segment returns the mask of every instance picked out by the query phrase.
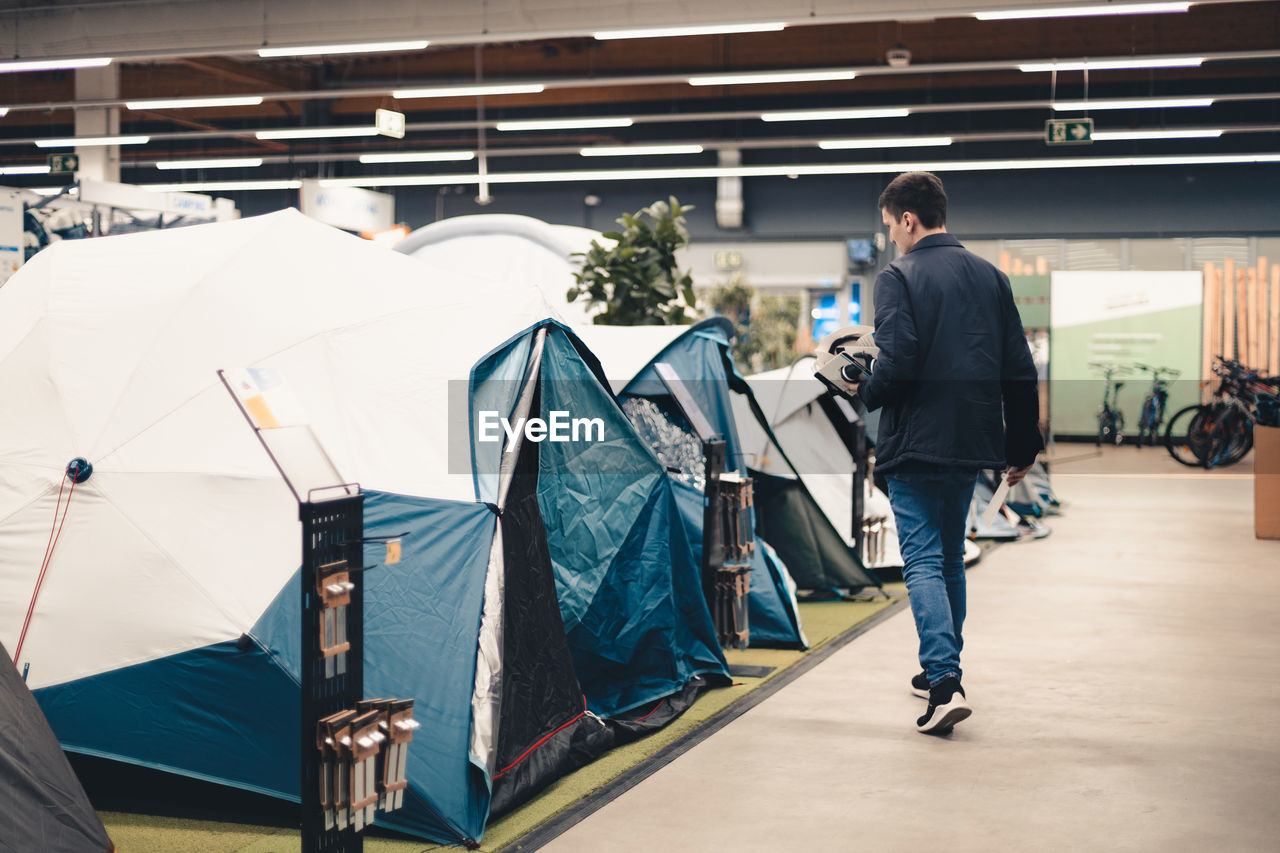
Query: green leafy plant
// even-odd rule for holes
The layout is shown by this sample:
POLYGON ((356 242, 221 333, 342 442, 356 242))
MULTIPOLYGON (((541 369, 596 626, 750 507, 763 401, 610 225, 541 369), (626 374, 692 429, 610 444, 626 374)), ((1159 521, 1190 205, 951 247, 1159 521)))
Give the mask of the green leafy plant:
POLYGON ((733 354, 735 362, 742 370, 753 373, 789 365, 794 358, 801 307, 799 296, 758 295, 741 274, 734 274, 728 282, 711 291, 708 300, 713 310, 731 320, 735 327, 733 354))
POLYGON ((569 302, 584 298, 592 305, 603 304, 605 309, 592 318, 596 324, 619 325, 672 325, 692 322, 696 300, 690 272, 678 270, 675 252, 688 245, 690 240, 684 214, 694 209, 691 205, 682 206, 673 195, 668 201, 657 201, 634 214, 623 214, 617 221, 623 230, 606 232, 602 236, 614 242, 608 247, 594 240, 586 253, 573 253, 583 259, 581 270, 574 274, 575 282, 566 295, 569 302))

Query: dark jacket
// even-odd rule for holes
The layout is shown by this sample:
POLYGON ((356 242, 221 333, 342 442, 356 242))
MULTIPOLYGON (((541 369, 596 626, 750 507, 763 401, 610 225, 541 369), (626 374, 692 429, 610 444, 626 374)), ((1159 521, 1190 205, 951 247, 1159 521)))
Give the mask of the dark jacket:
POLYGON ((877 277, 874 293, 875 341, 880 350, 872 375, 858 391, 869 410, 883 407, 875 452, 877 469, 886 472, 919 464, 988 469, 1029 465, 1043 446, 1038 426, 1037 375, 1007 277, 991 264, 968 252, 951 234, 941 233, 923 237, 902 257, 888 265, 877 277))

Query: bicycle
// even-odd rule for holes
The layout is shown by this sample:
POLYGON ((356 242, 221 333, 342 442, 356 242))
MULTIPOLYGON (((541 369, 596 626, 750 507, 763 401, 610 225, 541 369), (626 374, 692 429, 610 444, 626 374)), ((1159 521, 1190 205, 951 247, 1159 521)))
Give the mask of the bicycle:
POLYGON ((1238 362, 1218 356, 1212 371, 1221 378, 1212 402, 1185 407, 1171 418, 1165 434, 1165 444, 1171 456, 1180 463, 1193 467, 1212 468, 1239 462, 1253 446, 1253 426, 1257 418, 1257 409, 1260 402, 1266 404, 1276 399, 1280 378, 1263 376, 1238 362))
POLYGON ((1143 403, 1138 425, 1139 429, 1137 444, 1139 448, 1145 444, 1152 446, 1156 443, 1158 432, 1164 417, 1168 398, 1169 382, 1180 376, 1181 370, 1164 367, 1153 367, 1143 364, 1134 364, 1135 369, 1152 373, 1152 384, 1143 403))
POLYGON ((1118 406, 1118 392, 1126 383, 1112 379, 1115 375, 1130 369, 1125 365, 1102 362, 1091 362, 1090 367, 1103 372, 1105 382, 1103 399, 1097 413, 1098 427, 1096 445, 1100 446, 1104 443, 1113 443, 1118 446, 1123 442, 1123 434, 1125 422, 1123 413, 1118 406))

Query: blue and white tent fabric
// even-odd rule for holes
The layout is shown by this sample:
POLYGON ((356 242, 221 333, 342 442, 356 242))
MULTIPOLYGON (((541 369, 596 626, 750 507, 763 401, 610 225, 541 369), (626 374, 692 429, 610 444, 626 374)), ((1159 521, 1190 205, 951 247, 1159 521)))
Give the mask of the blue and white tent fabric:
POLYGON ((581 329, 581 335, 605 366, 605 370, 629 414, 656 447, 682 487, 690 529, 700 544, 702 499, 698 454, 692 428, 673 402, 654 365, 663 362, 674 370, 716 432, 726 440, 726 468, 754 478, 757 542, 756 559, 751 578, 750 624, 752 642, 783 645, 805 644, 795 601, 795 587, 848 589, 878 586, 880 581, 865 570, 824 518, 801 483, 783 483, 755 467, 740 437, 743 424, 760 424, 749 386, 735 370, 729 350, 733 327, 725 318, 712 318, 689 327, 631 328, 597 326, 581 329), (747 408, 737 417, 735 409, 747 408))
MULTIPOLYGON (((288 211, 234 222, 58 244, 43 252, 0 289, 0 394, 20 404, 0 408, 0 638, 15 654, 64 748, 296 800, 299 795, 297 574, 301 541, 296 502, 215 374, 221 367, 272 370, 288 384, 339 473, 364 487, 369 534, 409 531, 401 564, 367 573, 365 695, 412 696, 422 725, 409 753, 407 804, 379 822, 435 841, 476 843, 491 813, 511 805, 614 741, 618 733, 599 717, 632 703, 686 693, 691 683, 727 676, 707 615, 688 603, 670 569, 641 576, 667 599, 647 633, 633 632, 598 653, 615 665, 593 682, 600 690, 595 713, 577 677, 569 647, 592 642, 562 621, 543 508, 558 498, 544 471, 566 449, 515 437, 491 444, 497 468, 472 455, 478 409, 492 410, 513 422, 534 412, 551 370, 593 376, 578 345, 537 292, 512 294, 504 283, 454 270, 430 272, 443 286, 423 288, 421 264, 288 211), (93 465, 88 478, 74 483, 66 468, 77 457, 93 465)), ((639 531, 670 508, 671 497, 657 488, 617 501, 639 531)), ((575 580, 585 595, 617 586, 586 576, 575 580)), ((596 378, 595 400, 606 413, 615 404, 596 378)), ((588 607, 577 622, 599 628, 588 607)))
MULTIPOLYGON (((596 231, 570 226, 552 225, 529 217, 505 215, 476 215, 444 220, 413 232, 396 249, 435 266, 473 266, 479 257, 496 266, 515 292, 538 291, 564 317, 602 363, 616 393, 621 391, 654 356, 687 331, 687 326, 607 327, 591 324, 591 309, 582 302, 569 302, 566 298, 577 262, 571 254, 586 251, 593 239, 604 241, 596 231)), ((758 548, 753 562, 749 617, 753 643, 806 647, 795 604, 794 585, 783 562, 773 550, 758 548)), ((700 559, 702 522, 700 490, 674 479, 672 485, 680 511, 669 523, 680 524, 695 566, 700 559)), ((709 384, 726 383, 719 350, 708 352, 709 384)), ((729 419, 727 435, 734 436, 726 393, 715 391, 709 393, 708 406, 725 406, 719 422, 729 419)), ((682 550, 672 550, 677 563, 684 558, 682 550)))

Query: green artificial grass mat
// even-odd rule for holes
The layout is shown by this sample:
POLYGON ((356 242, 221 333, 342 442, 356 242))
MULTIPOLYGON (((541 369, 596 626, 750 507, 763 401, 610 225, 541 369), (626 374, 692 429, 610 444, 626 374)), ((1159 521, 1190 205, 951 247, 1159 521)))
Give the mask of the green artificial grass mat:
MULTIPOLYGON (((813 665, 869 620, 905 599, 905 586, 899 583, 885 585, 891 599, 882 596, 800 603, 800 618, 811 647, 809 651, 757 648, 726 651, 726 658, 732 667, 764 667, 772 670, 761 677, 735 676, 731 686, 705 691, 685 713, 664 728, 644 738, 612 750, 589 765, 557 781, 519 809, 494 821, 486 828, 481 851, 518 851, 533 834, 551 836, 655 771, 702 738, 737 716, 755 703, 743 701, 760 688, 789 672, 792 678, 808 666, 796 668, 802 661, 813 665)), ((298 829, 103 811, 99 814, 119 853, 296 853, 300 848, 298 829)), ((412 853, 461 849, 381 834, 376 827, 365 833, 365 853, 412 853)))

